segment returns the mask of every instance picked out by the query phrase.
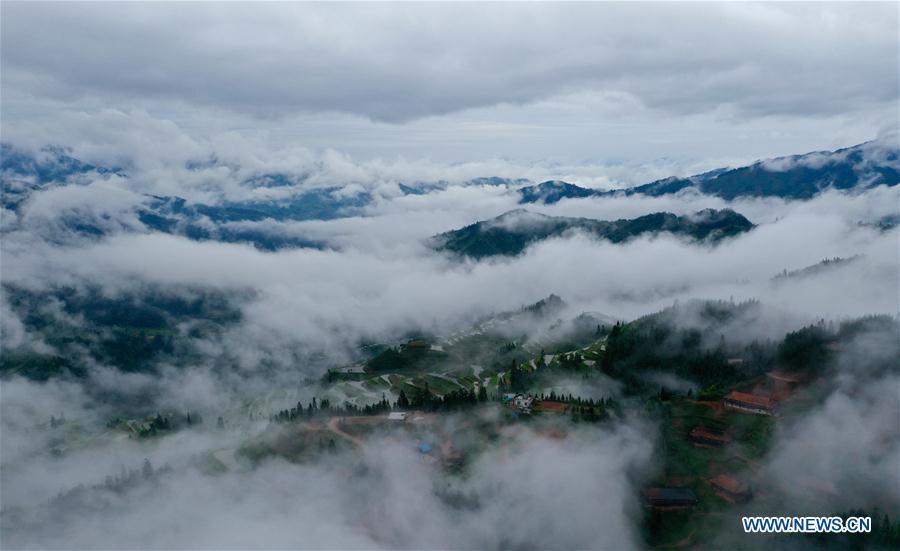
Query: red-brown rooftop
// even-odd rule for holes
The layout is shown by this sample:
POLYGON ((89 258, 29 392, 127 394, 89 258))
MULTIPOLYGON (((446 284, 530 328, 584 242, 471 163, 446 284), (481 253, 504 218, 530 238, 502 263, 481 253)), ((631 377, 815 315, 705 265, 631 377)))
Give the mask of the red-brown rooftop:
POLYGON ((800 383, 808 380, 809 376, 804 373, 788 371, 773 370, 767 373, 767 377, 777 381, 791 383, 800 383))
POLYGON ((568 404, 563 402, 553 401, 549 401, 546 400, 539 402, 535 409, 538 411, 554 412, 561 413, 565 412, 568 408, 568 404))
POLYGON ((771 409, 773 405, 773 401, 767 397, 736 391, 732 391, 724 398, 727 400, 751 405, 767 409, 771 409))
POLYGON ((740 494, 746 492, 747 488, 746 485, 731 477, 724 474, 721 474, 711 479, 710 478, 710 483, 714 486, 734 494, 740 494))

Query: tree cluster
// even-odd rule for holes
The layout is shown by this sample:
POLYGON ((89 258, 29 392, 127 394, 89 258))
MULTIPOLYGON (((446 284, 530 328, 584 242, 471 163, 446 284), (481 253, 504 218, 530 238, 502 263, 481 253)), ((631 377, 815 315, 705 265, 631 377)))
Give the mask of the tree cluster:
POLYGON ((328 398, 318 401, 314 397, 305 408, 301 401, 293 408, 282 410, 270 416, 269 421, 273 423, 284 423, 298 420, 311 419, 322 415, 335 416, 357 416, 378 415, 390 412, 394 407, 383 394, 381 401, 371 404, 360 406, 347 402, 339 406, 332 405, 328 398))
POLYGON ((168 464, 156 470, 149 459, 145 459, 140 469, 127 469, 123 464, 119 473, 115 475, 107 475, 102 484, 94 484, 90 485, 80 484, 66 491, 62 492, 52 501, 51 505, 59 507, 76 506, 86 503, 90 503, 90 496, 92 492, 107 491, 122 494, 137 486, 142 482, 149 482, 154 481, 159 477, 172 472, 172 468, 168 464))
POLYGON ((417 388, 408 395, 404 389, 400 390, 397 401, 391 402, 383 395, 381 401, 360 406, 347 402, 339 406, 332 405, 328 399, 323 399, 319 402, 314 398, 305 408, 299 401, 296 407, 282 410, 270 416, 269 421, 273 423, 285 423, 305 419, 311 419, 321 415, 334 416, 359 416, 380 415, 397 410, 401 411, 413 409, 428 411, 448 411, 462 409, 481 403, 487 402, 489 398, 485 387, 481 386, 478 391, 466 389, 458 389, 441 396, 435 395, 426 384, 422 388, 417 388))

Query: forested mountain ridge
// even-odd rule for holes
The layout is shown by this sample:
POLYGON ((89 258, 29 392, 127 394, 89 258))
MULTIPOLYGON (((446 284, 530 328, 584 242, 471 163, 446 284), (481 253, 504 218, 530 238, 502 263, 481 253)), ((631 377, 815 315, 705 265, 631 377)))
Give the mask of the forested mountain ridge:
POLYGON ((666 212, 658 212, 631 219, 604 221, 585 218, 555 217, 518 209, 503 214, 493 219, 478 222, 460 229, 447 232, 433 237, 433 245, 437 250, 450 252, 475 259, 499 255, 512 256, 520 254, 531 244, 574 231, 579 231, 613 243, 621 243, 642 235, 662 233, 669 233, 700 241, 706 240, 715 241, 748 231, 755 226, 743 216, 729 209, 718 210, 706 209, 691 215, 680 216, 666 212))

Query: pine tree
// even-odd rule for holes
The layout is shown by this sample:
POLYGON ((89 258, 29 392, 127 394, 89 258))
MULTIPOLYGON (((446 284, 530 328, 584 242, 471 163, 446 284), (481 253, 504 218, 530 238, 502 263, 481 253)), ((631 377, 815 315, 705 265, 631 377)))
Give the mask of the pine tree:
POLYGON ((410 403, 408 398, 405 393, 403 389, 401 389, 398 397, 397 404, 398 409, 405 409, 409 407, 410 403))

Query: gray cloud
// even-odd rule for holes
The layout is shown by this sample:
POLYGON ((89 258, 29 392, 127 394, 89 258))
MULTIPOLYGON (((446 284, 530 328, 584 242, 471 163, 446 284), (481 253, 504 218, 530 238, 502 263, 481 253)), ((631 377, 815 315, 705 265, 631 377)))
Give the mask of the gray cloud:
MULTIPOLYGON (((297 464, 272 458, 251 469, 239 467, 215 475, 198 470, 209 450, 233 450, 244 440, 274 435, 259 424, 236 431, 215 431, 209 425, 153 440, 133 440, 94 434, 91 427, 112 410, 99 411, 78 385, 60 382, 40 384, 14 379, 3 386, 2 434, 4 453, 4 547, 23 548, 344 548, 432 548, 493 549, 514 547, 631 548, 639 546, 632 520, 637 510, 632 481, 648 464, 653 445, 651 426, 644 420, 629 419, 607 428, 582 428, 561 439, 541 436, 542 427, 512 426, 475 456, 464 477, 449 475, 423 460, 416 448, 416 436, 400 430, 372 437, 360 454, 346 453, 297 464), (152 481, 142 482, 122 494, 98 487, 67 501, 53 498, 79 485, 102 484, 105 477, 139 465, 147 457, 158 468, 167 464, 175 470, 152 481), (49 443, 58 437, 42 418, 47 411, 63 410, 68 421, 79 424, 89 445, 69 447, 61 457, 45 453, 49 443)), ((469 419, 445 415, 436 430, 456 430, 469 419)))
POLYGON ((242 5, 114 5, 92 10, 83 5, 11 5, 4 11, 5 82, 67 101, 98 92, 131 99, 161 97, 270 115, 294 111, 342 111, 392 122, 503 103, 534 102, 564 93, 590 90, 621 94, 651 107, 688 114, 728 106, 757 115, 847 113, 861 103, 896 101, 896 11, 891 5, 724 5, 697 7, 657 5, 649 15, 646 6, 590 5, 415 6, 278 4, 261 9, 242 5))
POLYGON ((631 5, 613 4, 396 5, 240 4, 130 4, 101 6, 14 3, 4 9, 2 44, 4 139, 71 144, 97 155, 121 156, 126 148, 136 160, 157 149, 174 156, 219 151, 237 135, 265 143, 268 148, 302 145, 318 151, 334 147, 362 158, 427 157, 458 161, 501 157, 529 161, 564 159, 567 163, 621 165, 625 176, 635 164, 678 165, 677 173, 692 163, 708 168, 732 162, 858 143, 897 119, 897 11, 889 4, 801 4, 631 5), (187 135, 170 136, 174 128, 187 135))

